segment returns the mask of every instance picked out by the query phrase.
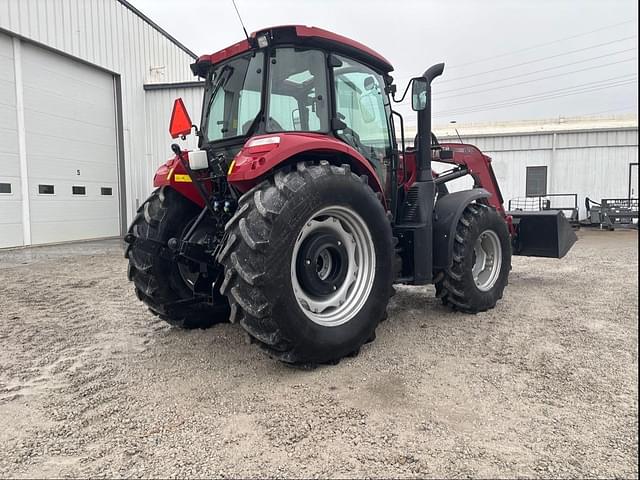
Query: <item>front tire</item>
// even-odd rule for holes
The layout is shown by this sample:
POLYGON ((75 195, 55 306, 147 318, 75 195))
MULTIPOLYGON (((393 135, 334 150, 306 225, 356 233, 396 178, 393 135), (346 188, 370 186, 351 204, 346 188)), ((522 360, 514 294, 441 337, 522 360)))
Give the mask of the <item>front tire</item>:
POLYGON ((439 273, 436 283, 436 294, 446 306, 468 313, 478 313, 493 308, 502 297, 508 282, 508 277, 511 266, 511 244, 506 222, 496 210, 483 204, 473 203, 466 207, 457 225, 454 243, 452 263, 449 268, 439 273))
POLYGON ((362 345, 374 338, 377 325, 384 317, 388 300, 392 292, 392 262, 394 255, 391 228, 382 205, 363 177, 353 174, 348 165, 336 166, 323 161, 318 164, 299 163, 291 172, 280 171, 247 193, 240 199, 238 211, 226 226, 227 241, 218 258, 225 268, 225 278, 221 286, 221 293, 230 299, 232 321, 237 320, 253 339, 271 355, 287 363, 331 363, 359 350, 362 345))

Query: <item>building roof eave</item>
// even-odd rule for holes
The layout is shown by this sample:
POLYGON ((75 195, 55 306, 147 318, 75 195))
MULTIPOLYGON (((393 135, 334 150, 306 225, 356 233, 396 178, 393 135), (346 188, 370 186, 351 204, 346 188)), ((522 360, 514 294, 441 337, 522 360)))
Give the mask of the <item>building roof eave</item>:
POLYGON ((175 38, 139 10, 126 0, 116 0, 121 4, 143 20, 147 23, 153 28, 164 36, 170 41, 194 59, 198 58, 196 54, 185 46, 175 38))

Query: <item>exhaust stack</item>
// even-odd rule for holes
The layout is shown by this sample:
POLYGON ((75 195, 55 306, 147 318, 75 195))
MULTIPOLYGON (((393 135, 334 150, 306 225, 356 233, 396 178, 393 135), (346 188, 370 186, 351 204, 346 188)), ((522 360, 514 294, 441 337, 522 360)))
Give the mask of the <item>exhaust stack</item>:
POLYGON ((433 258, 431 253, 433 242, 433 214, 435 195, 435 185, 431 169, 431 81, 443 73, 444 62, 433 66, 426 70, 422 77, 413 78, 412 93, 412 109, 418 112, 417 168, 417 179, 411 188, 417 208, 411 225, 407 225, 407 233, 412 237, 413 259, 413 285, 420 285, 432 282, 433 272, 433 258))
POLYGON ((417 181, 432 181, 431 160, 432 113, 431 108, 431 85, 432 81, 443 73, 445 65, 443 62, 432 66, 423 73, 422 78, 426 83, 424 92, 426 103, 422 109, 418 111, 418 143, 417 147, 418 161, 418 168, 417 181))

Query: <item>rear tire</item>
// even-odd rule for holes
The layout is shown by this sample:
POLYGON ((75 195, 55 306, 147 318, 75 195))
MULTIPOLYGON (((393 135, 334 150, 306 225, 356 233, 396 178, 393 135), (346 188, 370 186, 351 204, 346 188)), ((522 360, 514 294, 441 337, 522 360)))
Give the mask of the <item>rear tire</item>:
POLYGON ((436 293, 444 304, 454 309, 468 313, 477 313, 493 308, 501 298, 508 281, 508 277, 511 266, 511 242, 506 223, 500 214, 494 209, 482 204, 472 203, 466 207, 457 225, 454 243, 452 265, 438 275, 436 283, 436 293))
POLYGON ((140 208, 129 229, 127 238, 132 242, 127 245, 125 256, 129 261, 128 270, 128 279, 134 283, 137 297, 147 305, 152 313, 174 326, 187 329, 207 328, 217 323, 228 321, 229 307, 227 300, 220 296, 215 298, 215 304, 174 305, 177 301, 193 299, 193 292, 184 279, 178 264, 162 255, 159 250, 167 249, 167 242, 172 238, 180 238, 187 227, 199 213, 198 207, 169 187, 162 187, 153 193, 140 208))
POLYGON ((375 338, 375 329, 384 316, 392 288, 394 248, 390 225, 382 205, 363 177, 352 174, 349 165, 335 166, 323 161, 318 164, 299 163, 291 172, 280 171, 248 192, 240 199, 238 211, 226 226, 228 239, 217 260, 225 266, 225 278, 221 286, 221 293, 230 299, 232 321, 238 321, 254 340, 272 356, 288 363, 334 363, 345 356, 357 353, 362 345, 375 338))

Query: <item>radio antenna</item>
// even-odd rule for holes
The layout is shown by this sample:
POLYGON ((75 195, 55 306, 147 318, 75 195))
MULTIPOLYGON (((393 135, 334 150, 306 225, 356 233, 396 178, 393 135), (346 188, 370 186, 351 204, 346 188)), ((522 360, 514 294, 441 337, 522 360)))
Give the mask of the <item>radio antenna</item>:
POLYGON ((231 0, 238 17, 243 29, 245 35, 248 41, 250 38, 245 27, 242 19, 238 9, 236 5, 235 0, 231 0))
POLYGON ((463 142, 461 137, 458 131, 456 126, 455 125, 457 122, 454 120, 450 121, 450 123, 453 127, 461 144, 465 143, 463 142))

